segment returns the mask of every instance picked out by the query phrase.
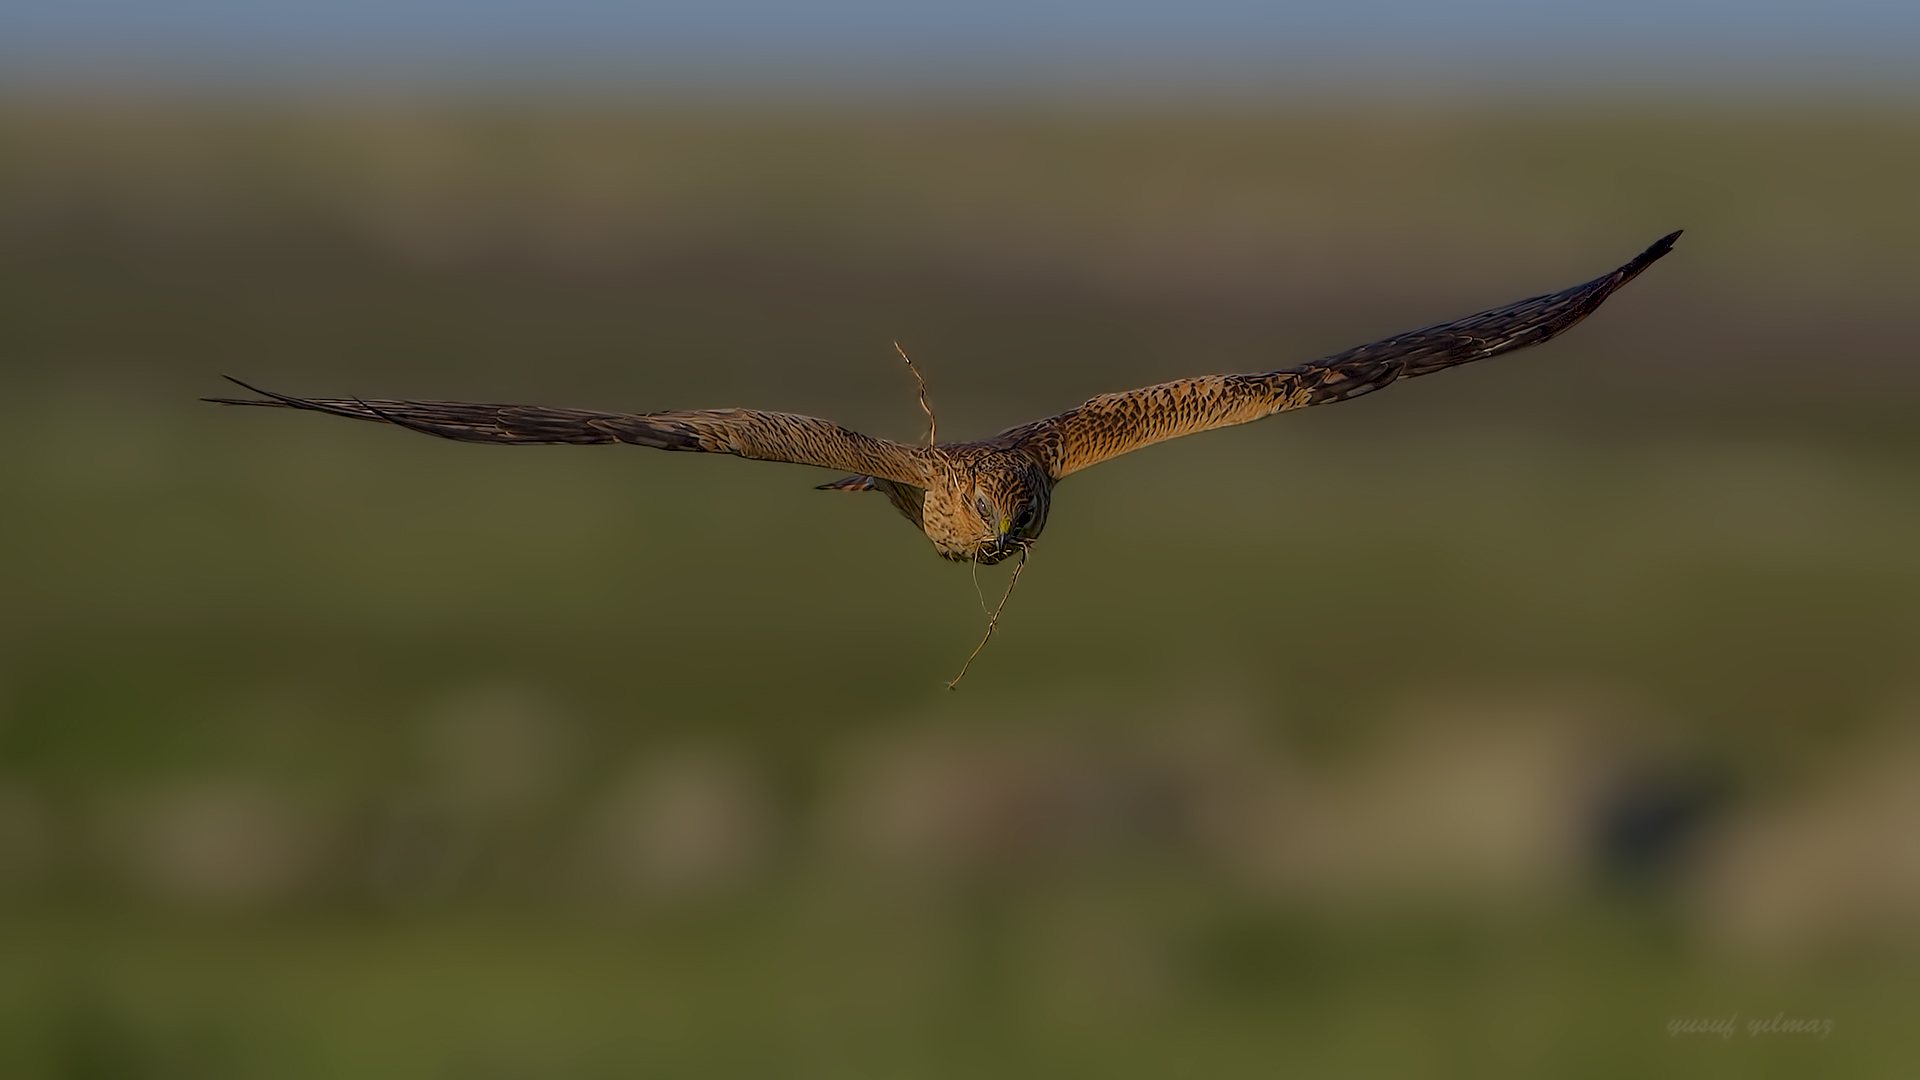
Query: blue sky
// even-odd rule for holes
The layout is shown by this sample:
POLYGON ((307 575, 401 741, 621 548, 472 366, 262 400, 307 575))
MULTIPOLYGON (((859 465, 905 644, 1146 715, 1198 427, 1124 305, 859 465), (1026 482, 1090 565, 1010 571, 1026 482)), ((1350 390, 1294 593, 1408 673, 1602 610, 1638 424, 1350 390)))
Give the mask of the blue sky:
POLYGON ((581 0, 0 0, 0 66, 15 74, 118 69, 263 78, 288 72, 347 77, 371 71, 473 76, 502 71, 518 77, 631 76, 715 82, 848 79, 982 81, 1085 72, 1108 78, 1227 79, 1280 70, 1412 71, 1417 77, 1527 75, 1651 65, 1675 72, 1896 77, 1920 69, 1920 0, 1587 0, 1495 0, 1256 3, 1245 0, 973 0, 932 4, 876 0, 652 2, 581 0))

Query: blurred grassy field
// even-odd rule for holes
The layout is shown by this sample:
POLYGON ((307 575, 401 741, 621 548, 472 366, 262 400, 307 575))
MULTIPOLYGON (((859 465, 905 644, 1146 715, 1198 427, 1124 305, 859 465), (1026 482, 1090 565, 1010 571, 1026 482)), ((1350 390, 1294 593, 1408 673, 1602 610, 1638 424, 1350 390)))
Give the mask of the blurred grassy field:
POLYGON ((16 1076, 1101 1075, 1900 1075, 1911 1060, 1920 858, 1909 837, 1920 613, 1920 380, 1911 327, 1920 263, 1920 117, 1912 107, 1618 106, 819 111, 593 103, 311 106, 18 100, 0 109, 0 1070, 16 1076), (616 448, 474 448, 312 416, 215 410, 223 371, 288 393, 515 401, 627 410, 743 405, 811 413, 903 440, 922 430, 897 339, 928 373, 944 436, 982 435, 1112 390, 1203 371, 1268 369, 1595 276, 1680 226, 1680 248, 1575 332, 1550 346, 1369 398, 1153 449, 1067 483, 999 634, 957 695, 941 690, 984 628, 974 584, 874 498, 813 492, 814 470, 616 448), (1831 1017, 1833 1036, 1670 1037, 1670 1019, 1731 1014, 1831 1017), (1639 826, 1649 783, 1672 797, 1639 826))

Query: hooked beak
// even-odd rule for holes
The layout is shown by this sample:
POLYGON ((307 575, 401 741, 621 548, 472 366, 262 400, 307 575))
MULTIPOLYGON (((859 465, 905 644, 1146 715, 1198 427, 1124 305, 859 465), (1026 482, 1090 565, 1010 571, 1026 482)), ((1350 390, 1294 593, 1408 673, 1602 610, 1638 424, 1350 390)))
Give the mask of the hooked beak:
POLYGON ((1007 549, 1011 538, 1010 519, 1003 517, 996 532, 996 554, 1003 554, 1007 549))

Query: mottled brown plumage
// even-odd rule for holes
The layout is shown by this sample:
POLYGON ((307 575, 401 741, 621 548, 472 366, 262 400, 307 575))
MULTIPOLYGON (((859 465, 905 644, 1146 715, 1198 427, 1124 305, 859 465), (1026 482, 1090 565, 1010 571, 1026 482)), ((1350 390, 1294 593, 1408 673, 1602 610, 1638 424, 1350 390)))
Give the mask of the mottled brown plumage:
POLYGON ((1053 483, 1076 471, 1156 442, 1260 419, 1282 411, 1360 396, 1393 382, 1544 342, 1570 328, 1672 247, 1677 232, 1662 238, 1622 268, 1584 284, 1369 344, 1293 368, 1263 373, 1201 376, 1095 398, 1067 412, 980 441, 918 446, 872 438, 812 417, 738 409, 627 414, 522 406, 364 399, 304 399, 258 390, 267 400, 209 399, 223 404, 281 406, 384 422, 457 441, 503 443, 624 443, 668 450, 730 453, 744 458, 815 465, 853 473, 824 490, 879 490, 950 559, 994 563, 1033 541, 1045 526, 1053 483))

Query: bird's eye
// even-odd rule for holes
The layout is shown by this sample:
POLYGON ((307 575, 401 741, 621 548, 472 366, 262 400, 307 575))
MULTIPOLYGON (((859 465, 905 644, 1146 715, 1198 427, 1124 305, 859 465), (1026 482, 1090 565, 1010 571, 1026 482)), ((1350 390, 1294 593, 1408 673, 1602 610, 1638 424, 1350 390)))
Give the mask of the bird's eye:
POLYGON ((976 508, 983 517, 991 517, 992 513, 992 507, 986 496, 982 495, 976 498, 976 508))
POLYGON ((1014 523, 1018 525, 1024 525, 1031 519, 1033 512, 1032 504, 1023 504, 1017 510, 1014 516, 1014 523))

